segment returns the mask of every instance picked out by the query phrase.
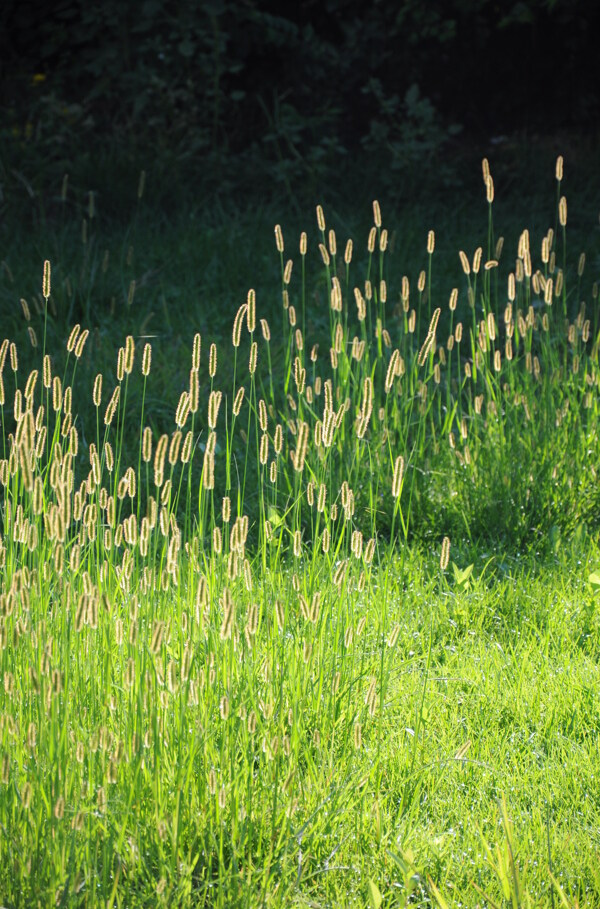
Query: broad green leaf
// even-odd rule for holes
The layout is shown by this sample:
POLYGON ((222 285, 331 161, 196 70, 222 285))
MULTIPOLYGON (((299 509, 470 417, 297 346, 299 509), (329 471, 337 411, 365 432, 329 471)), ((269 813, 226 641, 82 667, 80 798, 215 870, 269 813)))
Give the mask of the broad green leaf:
POLYGON ((274 507, 270 507, 268 511, 268 518, 270 522, 274 527, 278 527, 283 523, 283 519, 274 507))
POLYGON ((594 571, 589 575, 588 580, 591 586, 595 589, 600 589, 600 571, 594 571))
POLYGON ((383 898, 376 884, 370 879, 368 883, 369 891, 369 901, 372 909, 379 909, 383 900, 383 898))
POLYGON ((464 586, 470 578, 475 564, 471 564, 464 569, 459 569, 457 565, 452 561, 452 565, 455 581, 458 586, 464 586))

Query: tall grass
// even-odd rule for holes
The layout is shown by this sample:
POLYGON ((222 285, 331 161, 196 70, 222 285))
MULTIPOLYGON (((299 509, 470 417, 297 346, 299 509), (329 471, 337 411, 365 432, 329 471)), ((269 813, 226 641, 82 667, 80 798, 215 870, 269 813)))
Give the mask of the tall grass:
MULTIPOLYGON (((486 241, 470 255, 460 251, 457 284, 447 303, 434 298, 435 234, 430 231, 418 285, 386 286, 387 231, 375 202, 364 264, 356 266, 352 240, 340 245, 317 207, 318 249, 327 292, 325 328, 317 343, 308 336, 307 236, 299 237, 299 264, 292 259, 280 225, 274 231, 281 268, 281 324, 270 326, 252 289, 234 317, 230 350, 223 352, 196 333, 190 340, 188 377, 168 432, 156 433, 146 396, 152 382, 152 348, 128 335, 117 356, 116 379, 96 374, 87 405, 78 386, 89 330, 77 324, 69 335, 62 373, 46 348, 46 318, 52 293, 50 262, 43 269, 44 320, 40 340, 24 300, 30 342, 42 353, 38 368, 22 377, 16 343, 7 339, 0 348, 1 523, 0 664, 3 672, 0 807, 4 838, 0 891, 11 905, 184 905, 288 905, 326 893, 336 853, 350 838, 355 862, 336 891, 381 900, 369 849, 385 842, 381 805, 394 829, 414 827, 422 806, 424 736, 432 717, 426 706, 436 653, 452 629, 485 628, 469 611, 470 569, 448 576, 450 541, 509 540, 517 547, 598 521, 598 286, 592 285, 590 308, 583 301, 585 256, 571 272, 566 255, 567 210, 557 162, 557 218, 536 252, 526 230, 511 261, 493 222, 493 182, 486 161, 483 170, 489 217, 486 241), (410 601, 436 597, 436 608, 420 614, 417 648, 402 665, 423 671, 418 683, 400 695, 414 718, 403 774, 390 781, 388 712, 398 695, 399 647, 411 639, 397 606, 413 585, 410 601), (417 568, 415 539, 434 547, 439 567, 417 568)), ((396 897, 403 906, 413 891, 445 905, 440 889, 417 874, 413 859, 397 858, 405 880, 396 897)), ((521 899, 504 806, 509 851, 499 858, 501 887, 521 899)))

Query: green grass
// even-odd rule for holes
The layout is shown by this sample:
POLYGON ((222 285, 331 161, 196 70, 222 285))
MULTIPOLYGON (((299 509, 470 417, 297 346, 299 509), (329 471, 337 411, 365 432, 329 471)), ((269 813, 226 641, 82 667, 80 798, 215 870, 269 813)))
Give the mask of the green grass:
MULTIPOLYGON (((103 236, 88 208, 83 236, 58 201, 56 229, 39 255, 38 288, 29 283, 26 344, 7 339, 0 349, 1 497, 0 708, 0 895, 5 906, 404 906, 594 906, 600 901, 598 766, 598 609, 598 324, 596 275, 567 246, 559 181, 552 213, 540 236, 517 234, 500 249, 495 202, 486 206, 479 254, 467 247, 468 266, 440 254, 432 234, 407 265, 408 225, 393 240, 373 207, 375 224, 347 255, 346 233, 321 225, 303 254, 291 229, 255 244, 217 227, 203 230, 200 244, 189 224, 167 229, 145 219, 141 203, 106 261, 103 236), (206 275, 212 298, 184 311, 172 301, 203 297, 184 267, 187 255, 206 275), (260 279, 246 298, 236 289, 254 265, 260 279), (128 336, 116 355, 115 326, 128 336)), ((6 259, 6 281, 32 282, 6 259)))

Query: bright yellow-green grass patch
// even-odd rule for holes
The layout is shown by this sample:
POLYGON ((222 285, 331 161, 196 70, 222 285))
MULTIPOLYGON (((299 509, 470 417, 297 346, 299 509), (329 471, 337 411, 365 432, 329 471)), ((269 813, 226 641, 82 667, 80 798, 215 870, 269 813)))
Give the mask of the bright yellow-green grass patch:
MULTIPOLYGON (((88 327, 76 324, 66 342, 66 361, 46 348, 46 320, 37 329, 27 302, 21 302, 39 367, 21 375, 17 343, 7 338, 0 347, 0 566, 0 897, 6 906, 405 906, 590 905, 600 902, 600 850, 597 559, 594 531, 598 514, 598 285, 585 285, 585 255, 570 270, 566 257, 567 209, 558 159, 556 222, 538 242, 524 230, 514 251, 493 233, 493 179, 483 163, 490 226, 485 246, 457 255, 457 282, 447 301, 437 300, 432 281, 436 234, 427 235, 426 264, 415 286, 387 287, 385 262, 389 236, 375 202, 365 265, 356 265, 353 241, 340 244, 317 207, 319 279, 326 288, 325 337, 310 338, 305 233, 292 259, 278 225, 274 237, 281 264, 281 324, 270 326, 252 289, 235 316, 228 350, 190 331, 187 376, 168 430, 157 431, 152 405, 152 346, 129 334, 118 352, 115 376, 90 373, 88 327), (542 540, 545 562, 536 565, 535 548, 542 540), (533 547, 521 560, 513 555, 519 545, 533 547)), ((52 295, 51 263, 43 264, 44 318, 52 295)))

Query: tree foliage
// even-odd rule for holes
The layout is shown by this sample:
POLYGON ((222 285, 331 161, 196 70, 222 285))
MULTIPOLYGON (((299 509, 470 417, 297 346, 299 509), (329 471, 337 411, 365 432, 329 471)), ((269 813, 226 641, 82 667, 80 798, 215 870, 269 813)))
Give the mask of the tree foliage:
POLYGON ((249 156, 277 167, 278 178, 284 183, 298 166, 317 181, 344 155, 361 150, 384 156, 390 171, 432 159, 459 127, 498 133, 517 127, 551 128, 570 119, 581 126, 599 109, 597 57, 593 47, 594 26, 600 25, 600 16, 586 0, 429 0, 401 0, 391 3, 380 0, 307 0, 284 9, 272 0, 140 0, 88 3, 83 0, 58 0, 49 16, 40 0, 7 0, 0 11, 0 92, 4 114, 0 129, 25 141, 37 141, 51 159, 84 144, 110 138, 129 147, 171 152, 175 161, 249 156))

